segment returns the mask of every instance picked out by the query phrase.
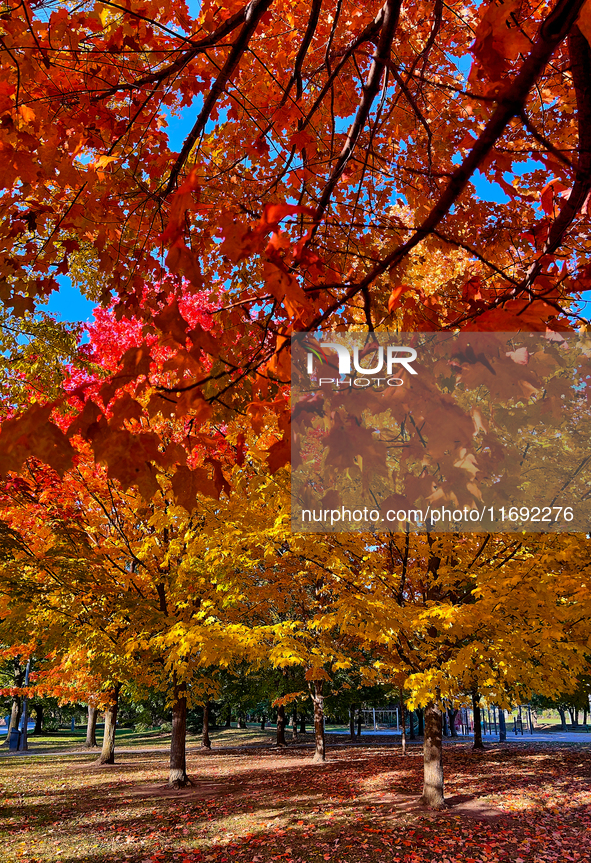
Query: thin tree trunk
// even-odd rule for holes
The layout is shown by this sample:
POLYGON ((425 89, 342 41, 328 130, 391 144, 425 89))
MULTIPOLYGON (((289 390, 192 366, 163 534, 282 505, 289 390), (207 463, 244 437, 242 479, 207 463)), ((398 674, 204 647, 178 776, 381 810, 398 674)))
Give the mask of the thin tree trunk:
POLYGON ((264 713, 261 718, 261 730, 263 730, 264 731, 266 727, 266 717, 264 713))
POLYGON ((444 737, 449 737, 449 730, 447 710, 444 705, 442 709, 442 720, 443 728, 442 732, 444 737))
POLYGON ((119 683, 109 692, 110 702, 105 711, 105 719, 103 740, 101 752, 97 761, 98 764, 115 764, 115 740, 116 724, 118 708, 118 700, 121 684, 119 683))
POLYGON ((301 713, 300 716, 300 726, 299 730, 300 734, 305 734, 306 732, 306 718, 305 713, 301 713))
POLYGON ((41 735, 43 732, 43 705, 39 704, 35 704, 33 708, 31 708, 35 710, 35 722, 34 735, 41 735))
POLYGON ((292 715, 292 742, 298 742, 298 721, 297 712, 294 711, 292 715))
POLYGON ((172 708, 172 733, 170 749, 170 761, 168 785, 174 788, 182 788, 193 784, 186 773, 186 736, 187 714, 187 700, 180 685, 175 680, 173 691, 174 704, 172 708))
POLYGON ((418 725, 418 729, 417 734, 420 737, 424 736, 424 710, 421 708, 417 708, 418 725))
POLYGON ((240 729, 246 729, 247 727, 245 718, 244 714, 240 713, 238 717, 237 726, 240 729))
POLYGON ((230 728, 231 726, 231 710, 230 706, 228 706, 224 725, 225 728, 230 728))
POLYGON ((450 732, 452 738, 457 738, 458 736, 456 725, 457 710, 450 707, 448 710, 448 717, 450 732))
POLYGON ((89 749, 93 749, 98 747, 96 736, 96 728, 98 715, 98 711, 96 707, 88 705, 87 729, 86 732, 85 748, 89 749))
POLYGON ((574 711, 573 722, 574 727, 578 727, 579 725, 579 708, 575 707, 574 711))
POLYGON ((209 750, 211 749, 211 745, 209 733, 210 717, 210 708, 209 701, 206 701, 203 707, 203 717, 202 738, 201 747, 209 750))
POLYGON ((349 716, 349 727, 350 739, 355 742, 355 706, 353 703, 350 707, 349 716))
POLYGON ((481 719, 480 696, 475 689, 472 693, 472 700, 474 719, 474 738, 473 749, 478 750, 482 750, 485 748, 482 740, 482 726, 481 719))
POLYGON ((566 715, 564 709, 559 707, 558 710, 560 716, 561 722, 561 731, 563 732, 567 732, 568 728, 567 730, 566 715))
POLYGON ((410 740, 415 740, 416 738, 415 730, 414 725, 414 711, 410 709, 409 714, 409 734, 410 740))
POLYGON ((401 737, 401 743, 402 755, 406 756, 407 741, 406 738, 406 709, 403 696, 402 689, 400 692, 399 704, 400 714, 400 722, 402 734, 401 737))
POLYGON ((441 709, 433 702, 429 702, 425 708, 424 741, 423 749, 424 757, 424 780, 423 793, 421 799, 422 803, 432 809, 440 809, 445 805, 444 796, 444 783, 442 753, 442 716, 441 709))
POLYGON ((322 681, 315 680, 313 692, 314 716, 315 752, 312 761, 317 763, 326 761, 325 739, 324 730, 324 712, 323 708, 324 704, 323 687, 322 681))
POLYGON ((276 742, 277 746, 286 746, 285 731, 285 709, 284 705, 280 705, 277 709, 276 742))
POLYGON ((359 706, 357 717, 357 736, 360 740, 361 736, 361 730, 363 718, 363 714, 361 709, 361 705, 359 706))
POLYGON ((505 712, 503 708, 498 708, 499 724, 499 742, 506 742, 506 729, 505 712))

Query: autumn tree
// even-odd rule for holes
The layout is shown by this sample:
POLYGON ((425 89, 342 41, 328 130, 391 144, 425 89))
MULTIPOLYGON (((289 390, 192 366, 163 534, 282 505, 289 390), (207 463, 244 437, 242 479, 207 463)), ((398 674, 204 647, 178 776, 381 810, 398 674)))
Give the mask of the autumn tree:
MULTIPOLYGON (((69 272, 80 282, 99 269, 103 298, 117 297, 117 314, 142 314, 146 339, 141 356, 127 357, 115 380, 130 382, 129 396, 139 407, 151 335, 171 341, 176 359, 165 387, 169 403, 204 398, 218 417, 237 410, 260 412, 264 403, 278 421, 277 447, 268 451, 272 471, 288 461, 287 446, 281 446, 289 407, 277 383, 288 381, 288 338, 292 331, 363 322, 370 328, 390 324, 412 330, 462 326, 487 330, 567 328, 577 319, 577 298, 587 286, 586 201, 589 190, 589 5, 585 1, 465 3, 460 13, 439 2, 389 0, 364 5, 295 4, 269 0, 219 5, 203 3, 194 17, 184 5, 90 2, 49 12, 11 0, 1 20, 3 191, 0 233, 4 303, 17 315, 32 309, 69 272), (219 324, 214 341, 191 331, 184 318, 142 303, 146 282, 172 272, 176 280, 166 287, 169 300, 207 288, 219 324), (450 254, 462 258, 426 289, 413 283, 412 270, 450 254), (179 113, 193 120, 190 134, 174 145, 165 130, 179 113), (195 367, 188 356, 197 344, 211 355, 214 366, 195 367), (493 202, 478 194, 478 171, 498 188, 493 202)), ((37 411, 2 430, 3 469, 20 466, 17 440, 61 471, 70 459, 67 425, 57 434, 49 417, 37 411)), ((117 459, 95 439, 99 432, 92 422, 81 430, 112 470, 117 459)), ((143 487, 149 459, 137 448, 137 482, 143 487)), ((115 384, 106 380, 99 402, 113 398, 115 384)), ((209 418, 205 409, 192 431, 209 418)))

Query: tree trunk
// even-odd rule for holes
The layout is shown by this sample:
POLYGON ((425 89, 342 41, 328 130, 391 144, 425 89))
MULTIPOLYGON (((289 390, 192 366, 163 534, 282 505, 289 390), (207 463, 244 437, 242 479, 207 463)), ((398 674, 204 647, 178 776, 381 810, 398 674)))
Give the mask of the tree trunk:
POLYGON ((361 704, 360 706, 357 715, 357 736, 360 740, 361 736, 361 730, 363 718, 363 714, 361 708, 361 704))
POLYGON ((578 727, 579 725, 579 708, 575 706, 573 718, 573 723, 574 727, 578 727))
POLYGON ((230 728, 231 726, 231 708, 228 706, 225 720, 224 725, 225 728, 230 728))
POLYGON ((323 687, 322 681, 314 681, 313 699, 314 709, 315 752, 313 758, 313 762, 324 762, 326 759, 325 742, 324 727, 324 712, 323 708, 324 704, 323 687))
POLYGON ((98 747, 96 736, 96 730, 98 711, 96 707, 88 705, 88 712, 85 748, 89 749, 93 749, 98 747))
POLYGON ((355 706, 353 703, 350 707, 349 716, 349 727, 350 739, 354 742, 356 737, 355 732, 355 706))
POLYGON ((583 709, 583 726, 587 726, 588 709, 589 708, 585 707, 583 709))
POLYGON ((261 718, 261 730, 263 730, 264 731, 266 727, 266 717, 264 713, 261 718))
POLYGON ((186 736, 187 714, 187 702, 186 695, 181 695, 182 687, 175 682, 173 692, 174 701, 172 709, 172 733, 170 749, 170 761, 168 785, 177 789, 193 785, 186 772, 186 736))
POLYGON ((276 741, 277 746, 286 746, 285 731, 285 708, 282 704, 277 708, 276 741))
POLYGON ((105 719, 103 740, 101 752, 97 761, 98 764, 115 764, 115 741, 116 723, 118 708, 118 700, 121 684, 119 683, 109 692, 110 702, 105 711, 105 719))
POLYGON ((415 740, 416 738, 415 730, 414 725, 414 711, 410 709, 409 714, 409 734, 410 740, 415 740))
POLYGON ((299 731, 302 735, 306 733, 306 718, 305 713, 301 713, 300 716, 300 726, 299 731))
POLYGON ((499 742, 506 742, 506 729, 505 712, 503 708, 498 708, 499 724, 499 742))
POLYGON ((418 725, 418 729, 417 734, 420 737, 424 736, 424 710, 421 708, 417 708, 418 725))
MULTIPOLYGON (((20 695, 13 695, 12 700, 10 717, 6 736, 2 741, 0 745, 4 745, 9 746, 11 733, 13 729, 18 729, 21 720, 23 708, 23 700, 20 695)), ((19 659, 13 659, 13 685, 20 688, 25 682, 25 667, 21 665, 19 659)))
POLYGON ((18 728, 18 725, 21 720, 21 716, 23 711, 23 707, 20 695, 12 695, 12 706, 10 710, 10 718, 8 721, 8 728, 6 732, 6 736, 0 745, 7 746, 10 742, 10 733, 13 728, 18 728))
POLYGON ((292 715, 292 741, 297 742, 298 740, 298 721, 297 712, 294 711, 292 715))
POLYGON ((457 738, 458 736, 456 725, 456 718, 458 710, 450 707, 448 710, 448 717, 450 732, 452 738, 457 738))
POLYGON ((237 726, 240 729, 246 729, 247 727, 245 718, 244 714, 240 713, 238 717, 237 726))
POLYGON ((35 722, 34 735, 41 735, 43 732, 43 705, 39 704, 35 704, 32 708, 35 712, 35 722))
POLYGON ((473 749, 478 750, 482 750, 485 748, 482 740, 482 726, 481 719, 480 696, 475 690, 472 693, 472 700, 474 719, 474 740, 473 749))
POLYGON ((326 761, 326 745, 324 739, 324 696, 322 693, 323 685, 321 680, 314 680, 314 693, 311 698, 314 703, 314 739, 316 743, 316 747, 312 761, 319 762, 326 761))
POLYGON ((567 727, 565 711, 564 709, 559 707, 558 710, 560 716, 561 722, 561 731, 563 732, 567 732, 567 727))
POLYGON ((211 748, 211 744, 209 735, 210 715, 210 708, 209 701, 206 701, 203 707, 203 717, 202 738, 201 747, 210 750, 211 748))
POLYGON ((406 757, 406 747, 407 743, 406 736, 406 710, 403 695, 401 690, 400 695, 399 703, 400 715, 400 722, 402 735, 401 736, 401 743, 402 755, 406 757))
POLYGON ((18 728, 22 714, 22 700, 20 696, 15 695, 12 698, 11 712, 6 737, 2 744, 9 745, 11 731, 15 728, 18 728))
POLYGON ((444 706, 442 709, 442 715, 443 733, 442 731, 444 737, 449 737, 449 730, 447 710, 444 706))
POLYGON ((424 742, 423 748, 424 758, 424 780, 423 793, 421 799, 422 803, 432 809, 440 809, 445 805, 444 796, 444 783, 442 757, 442 716, 441 709, 433 702, 429 702, 425 709, 424 742))

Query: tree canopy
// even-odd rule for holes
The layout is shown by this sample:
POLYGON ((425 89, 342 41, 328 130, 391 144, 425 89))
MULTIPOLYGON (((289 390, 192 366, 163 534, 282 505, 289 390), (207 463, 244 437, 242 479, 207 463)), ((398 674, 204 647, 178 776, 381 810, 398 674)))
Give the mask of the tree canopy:
MULTIPOLYGON (((46 686, 65 677, 72 693, 103 694, 113 738, 119 694, 125 683, 164 692, 173 713, 171 782, 186 784, 184 737, 188 708, 218 692, 220 673, 267 672, 276 683, 276 708, 312 697, 319 760, 324 759, 323 699, 354 686, 379 684, 426 711, 425 803, 442 805, 441 709, 472 697, 507 704, 530 696, 563 697, 587 668, 590 643, 587 537, 475 534, 292 535, 288 525, 291 335, 340 328, 556 333, 587 329, 581 301, 591 285, 588 200, 591 187, 591 4, 586 0, 433 3, 257 0, 187 6, 184 2, 5 0, 0 15, 0 220, 1 380, 6 393, 0 436, 0 632, 11 658, 43 654, 46 686), (98 303, 94 323, 75 334, 39 311, 65 277, 98 303)), ((534 379, 524 354, 500 354, 498 369, 523 388, 534 379)), ((573 473, 586 454, 573 434, 573 473)), ((559 418, 563 390, 547 400, 559 418)), ((573 378, 583 402, 589 379, 573 378)), ((466 410, 463 434, 471 441, 475 434, 466 410)))
MULTIPOLYGON (((117 380, 144 382, 156 339, 173 345, 169 379, 162 384, 169 402, 203 399, 214 410, 277 414, 280 434, 287 429, 280 384, 288 380, 288 337, 293 331, 361 322, 372 328, 388 324, 408 330, 466 327, 489 330, 570 328, 580 314, 579 297, 588 287, 587 199, 590 187, 589 5, 581 0, 550 3, 506 2, 449 4, 391 0, 363 5, 271 2, 201 4, 196 12, 182 4, 92 2, 68 5, 9 1, 1 17, 3 191, 0 228, 2 299, 16 316, 33 309, 68 274, 116 305, 117 315, 140 316, 145 337, 140 350, 125 356, 117 380), (176 303, 206 286, 215 322, 212 339, 184 318, 176 303), (155 281, 163 287, 145 303, 145 285, 155 281), (191 130, 179 141, 176 120, 189 121, 191 130), (479 189, 488 182, 495 190, 490 201, 479 189), (194 361, 203 350, 213 359, 210 365, 194 361)), ((29 417, 45 429, 43 446, 59 470, 68 462, 67 444, 38 411, 29 417)), ((3 430, 2 453, 18 465, 13 439, 29 435, 25 421, 3 430)), ((287 446, 270 453, 272 470, 288 462, 287 446)), ((101 397, 110 401, 116 391, 109 380, 101 397)))

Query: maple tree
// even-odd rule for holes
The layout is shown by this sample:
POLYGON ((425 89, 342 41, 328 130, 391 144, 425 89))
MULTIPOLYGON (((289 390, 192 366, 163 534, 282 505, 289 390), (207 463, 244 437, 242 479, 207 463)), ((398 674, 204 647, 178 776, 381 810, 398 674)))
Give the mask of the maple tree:
MULTIPOLYGON (((577 299, 589 284, 586 232, 589 180, 589 4, 583 0, 449 5, 411 0, 357 5, 343 0, 335 7, 264 0, 217 5, 204 2, 194 16, 184 4, 87 2, 71 8, 9 0, 1 17, 3 191, 0 236, 4 302, 19 315, 58 287, 58 277, 71 271, 84 282, 90 269, 100 269, 101 296, 116 299, 118 314, 142 314, 146 331, 173 342, 176 361, 164 386, 169 403, 202 398, 218 413, 247 409, 277 415, 279 437, 269 457, 272 470, 287 462, 287 403, 277 383, 288 380, 288 338, 292 331, 363 321, 370 329, 388 322, 411 329, 467 326, 487 330, 567 328, 577 319, 577 299), (142 305, 145 282, 168 274, 186 278, 189 293, 207 287, 218 325, 213 340, 191 329, 172 304, 164 311, 142 305), (459 254, 462 261, 435 284, 412 285, 412 270, 425 261, 459 254), (176 149, 166 131, 176 116, 191 116, 193 128, 176 149), (478 170, 503 191, 504 203, 482 200, 477 191, 478 170), (198 346, 211 355, 214 365, 195 367, 188 355, 198 346)), ((2 431, 5 466, 20 466, 16 439, 63 471, 69 460, 68 442, 37 409, 2 431)), ((126 358, 115 380, 144 382, 151 345, 126 358)), ((166 289, 171 299, 188 291, 173 282, 166 289)), ((143 483, 142 452, 136 448, 138 482, 143 483)), ((116 391, 109 380, 102 394, 110 400, 116 391)), ((113 463, 117 455, 106 449, 102 460, 113 463)))
MULTIPOLYGON (((378 683, 404 689, 410 707, 425 707, 425 803, 436 807, 443 804, 442 713, 446 706, 466 703, 475 689, 488 702, 504 706, 527 701, 533 693, 554 694, 577 687, 577 672, 588 668, 589 630, 588 553, 587 538, 579 533, 566 536, 486 534, 324 535, 292 534, 289 528, 288 495, 279 473, 274 477, 260 471, 236 484, 244 496, 231 495, 224 512, 226 529, 211 546, 212 558, 241 567, 254 610, 247 620, 269 646, 267 659, 275 668, 302 668, 310 685, 315 708, 316 760, 325 759, 321 717, 324 699, 330 690, 338 691, 338 672, 350 671, 357 676, 356 685, 378 683)), ((284 706, 303 694, 296 688, 276 700, 284 706)))
MULTIPOLYGON (((591 189, 590 3, 583 1, 427 4, 419 0, 296 4, 271 0, 201 5, 194 15, 184 3, 86 1, 75 6, 8 0, 0 17, 0 294, 10 328, 17 317, 46 337, 35 311, 66 274, 115 312, 97 312, 93 350, 81 349, 79 368, 55 375, 42 366, 28 377, 29 351, 11 378, 11 402, 0 435, 9 570, 28 560, 27 579, 14 578, 0 610, 9 624, 24 613, 17 592, 26 584, 40 599, 39 631, 79 599, 75 623, 62 642, 63 650, 93 646, 105 660, 101 679, 114 697, 122 680, 112 669, 124 661, 125 674, 169 692, 174 714, 171 782, 186 783, 183 740, 189 690, 207 670, 246 654, 251 662, 302 669, 313 692, 318 759, 325 757, 321 723, 324 689, 353 665, 362 682, 388 681, 426 709, 425 802, 442 804, 441 708, 476 688, 483 696, 567 688, 586 650, 586 546, 576 536, 557 541, 496 538, 434 537, 413 538, 393 565, 392 538, 312 539, 289 534, 283 467, 289 463, 289 337, 296 331, 351 325, 369 328, 564 331, 580 324, 579 297, 590 285, 587 198, 591 189), (176 149, 165 129, 190 114, 193 129, 176 149), (478 193, 478 171, 503 192, 505 202, 486 201, 478 193), (66 579, 64 590, 47 575, 48 554, 66 579)), ((70 351, 69 336, 53 328, 46 355, 62 358, 70 351)))
MULTIPOLYGON (((187 414, 179 421, 162 409, 159 399, 156 416, 144 431, 144 446, 151 447, 153 462, 144 482, 143 497, 130 484, 129 465, 116 471, 117 480, 95 462, 91 448, 78 437, 73 441, 74 463, 63 479, 36 459, 28 459, 19 476, 6 481, 2 493, 4 565, 3 627, 16 632, 16 624, 37 634, 46 646, 51 645, 53 627, 57 633, 57 664, 52 677, 44 676, 45 691, 64 693, 63 678, 76 681, 87 664, 100 680, 92 687, 85 679, 86 691, 106 707, 106 724, 101 761, 112 764, 118 699, 122 686, 132 679, 138 686, 162 688, 168 693, 173 712, 170 783, 182 785, 189 781, 185 769, 185 734, 187 706, 203 691, 211 693, 205 672, 209 666, 223 662, 221 649, 242 651, 244 638, 238 642, 239 622, 225 632, 215 614, 232 602, 223 583, 207 569, 204 530, 210 511, 215 515, 214 499, 200 512, 196 511, 198 489, 215 497, 216 487, 230 489, 218 460, 232 448, 224 435, 212 428, 206 449, 195 438, 190 453, 177 442, 186 438, 187 414), (188 488, 177 483, 187 475, 194 478, 188 488), (73 658, 86 654, 93 660, 77 664, 73 658), (166 468, 166 464, 178 466, 175 477, 166 468), (167 451, 163 459, 157 444, 167 451)), ((97 313, 95 324, 87 329, 86 362, 83 368, 70 367, 66 376, 71 395, 68 408, 82 421, 89 402, 84 400, 137 337, 139 325, 131 320, 117 325, 110 313, 97 313)), ((102 421, 119 423, 121 440, 113 439, 121 453, 129 441, 128 420, 111 409, 104 413, 102 421)), ((157 373, 164 375, 168 353, 164 347, 159 353, 157 373)), ((196 320, 205 318, 193 303, 196 320)), ((145 402, 155 395, 153 391, 145 393, 145 402)))

